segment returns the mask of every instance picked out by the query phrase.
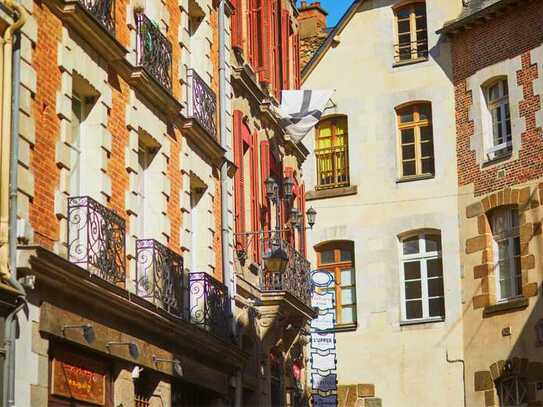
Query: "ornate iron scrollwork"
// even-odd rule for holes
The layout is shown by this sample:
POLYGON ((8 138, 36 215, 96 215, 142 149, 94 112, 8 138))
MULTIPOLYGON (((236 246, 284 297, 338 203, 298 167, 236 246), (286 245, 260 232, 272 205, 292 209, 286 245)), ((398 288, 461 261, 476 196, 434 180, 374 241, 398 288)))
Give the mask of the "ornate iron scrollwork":
POLYGON ((147 73, 151 76, 166 90, 171 93, 172 89, 172 46, 170 42, 161 32, 157 24, 153 23, 149 18, 142 13, 137 13, 135 17, 137 29, 137 65, 143 67, 147 73))
POLYGON ((194 69, 190 69, 188 73, 190 83, 191 95, 189 95, 189 116, 195 119, 200 125, 210 136, 215 137, 216 135, 216 115, 217 107, 216 96, 213 91, 196 72, 194 69))
POLYGON ((79 0, 84 9, 107 31, 113 36, 115 36, 115 0, 79 0))
POLYGON ((231 330, 231 320, 232 316, 230 300, 227 287, 207 273, 199 272, 189 274, 190 298, 190 314, 191 322, 208 331, 227 340, 232 339, 231 330))
POLYGON ((89 197, 72 197, 68 199, 68 260, 92 273, 113 284, 125 283, 126 258, 125 253, 125 221, 114 212, 89 197))
POLYGON ((157 241, 153 239, 136 240, 136 257, 137 261, 136 274, 136 294, 141 297, 157 305, 169 313, 178 318, 186 319, 186 312, 184 312, 184 300, 185 296, 184 291, 183 258, 179 255, 157 241))

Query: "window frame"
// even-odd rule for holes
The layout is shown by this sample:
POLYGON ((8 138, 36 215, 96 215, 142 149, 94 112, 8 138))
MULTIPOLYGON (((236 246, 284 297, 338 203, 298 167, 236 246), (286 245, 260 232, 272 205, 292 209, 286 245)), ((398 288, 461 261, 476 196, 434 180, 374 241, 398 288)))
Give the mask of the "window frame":
POLYGON ((316 253, 318 269, 327 271, 334 274, 335 282, 335 297, 336 319, 335 328, 339 328, 351 326, 355 326, 358 320, 357 311, 357 295, 356 280, 355 257, 354 243, 349 241, 337 241, 319 245, 316 249, 316 253), (342 289, 351 289, 352 293, 352 302, 348 304, 342 304, 342 289), (348 322, 342 322, 342 312, 343 308, 352 308, 353 320, 348 322), (351 270, 351 284, 347 285, 342 285, 341 272, 349 269, 351 270), (331 249, 334 253, 334 262, 326 263, 322 263, 322 252, 330 251, 331 249), (351 252, 351 260, 347 261, 341 261, 341 250, 351 252))
POLYGON ((520 232, 518 207, 510 206, 503 206, 493 209, 489 214, 489 223, 491 227, 492 235, 492 254, 495 273, 496 289, 496 302, 499 303, 507 302, 517 298, 522 297, 522 272, 520 264, 520 232), (511 296, 502 296, 501 287, 501 276, 502 272, 500 263, 506 261, 511 271, 509 277, 511 288, 511 296), (506 228, 505 233, 500 235, 495 232, 495 227, 496 219, 500 212, 505 213, 505 223, 506 228), (507 242, 507 257, 500 259, 499 246, 499 242, 507 242), (515 253, 515 245, 518 244, 518 254, 515 253), (516 226, 513 222, 516 214, 516 226))
MULTIPOLYGON (((445 284, 444 280, 443 253, 441 233, 435 230, 425 230, 404 235, 399 240, 400 272, 401 325, 430 322, 440 322, 446 320, 445 284), (418 318, 408 318, 406 306, 407 301, 406 296, 406 283, 404 265, 405 263, 418 261, 420 265, 420 278, 408 280, 407 281, 421 280, 422 317, 418 318), (429 260, 434 260, 441 259, 441 276, 443 292, 443 296, 434 296, 430 298, 428 291, 428 269, 427 264, 429 260), (430 316, 429 309, 429 299, 443 297, 443 316, 430 316), (415 254, 404 254, 403 251, 405 241, 413 238, 418 237, 419 252, 415 254), (440 250, 430 252, 426 250, 426 236, 437 236, 440 240, 440 250), (424 246, 424 252, 421 251, 424 246)), ((436 279, 440 277, 433 277, 429 279, 436 279)))
POLYGON ((528 407, 528 384, 526 378, 515 375, 511 375, 503 377, 496 381, 496 390, 498 395, 498 399, 500 407, 528 407), (504 404, 504 397, 506 390, 504 384, 509 382, 513 380, 513 385, 515 393, 514 396, 513 404, 504 404), (521 382, 524 387, 524 393, 522 396, 520 392, 521 382))
POLYGON ((349 141, 348 118, 344 115, 338 115, 321 119, 315 130, 315 147, 316 169, 316 190, 332 189, 350 186, 349 153, 349 149, 348 145, 349 141), (329 184, 325 184, 321 183, 321 169, 320 162, 325 158, 320 158, 318 154, 323 155, 325 150, 329 150, 332 169, 331 171, 334 182, 329 184), (320 135, 322 124, 327 124, 326 128, 330 128, 330 147, 324 148, 319 148, 319 141, 322 139, 320 135), (341 136, 343 137, 344 141, 342 146, 336 145, 338 121, 344 121, 344 132, 341 136), (344 163, 344 173, 345 181, 339 181, 340 175, 337 164, 338 158, 342 158, 344 163))
POLYGON ((410 180, 414 179, 435 177, 436 171, 435 148, 433 126, 433 111, 431 102, 423 101, 417 101, 401 105, 395 108, 396 117, 398 152, 400 180, 410 180), (404 159, 403 146, 414 144, 414 159, 404 159), (413 129, 413 143, 403 143, 402 138, 402 131, 413 129), (415 174, 405 175, 404 162, 415 161, 415 174), (406 109, 412 109, 413 115, 412 121, 406 122, 401 122, 401 113, 406 109), (423 160, 429 158, 433 161, 432 171, 428 172, 423 172, 422 167, 423 160), (431 156, 422 156, 422 144, 430 143, 432 147, 431 156), (429 141, 422 141, 421 136, 421 129, 429 127, 431 137, 429 141), (422 120, 420 118, 423 107, 429 107, 430 118, 422 120))
POLYGON ((428 15, 425 1, 412 1, 408 2, 402 3, 393 8, 394 16, 394 31, 395 35, 394 52, 394 64, 399 65, 411 63, 427 61, 429 52, 428 25, 428 15), (400 33, 399 23, 403 20, 398 16, 400 12, 407 9, 409 10, 409 17, 404 20, 409 21, 409 31, 410 41, 409 46, 410 54, 409 52, 410 58, 402 59, 400 50, 406 46, 401 44, 400 39, 400 35, 407 35, 407 31, 400 33), (424 29, 418 30, 416 26, 416 6, 424 5, 424 14, 425 24, 424 29), (420 42, 417 38, 417 32, 426 32, 426 40, 420 42), (427 45, 424 48, 424 43, 427 45))
POLYGON ((506 75, 491 79, 482 85, 482 90, 485 108, 484 116, 488 122, 489 133, 487 136, 485 152, 487 159, 491 160, 512 153, 512 123, 509 88, 509 82, 506 75), (498 87, 499 96, 495 99, 490 99, 490 90, 497 85, 498 87), (500 112, 500 120, 495 120, 494 111, 497 107, 500 112), (501 123, 501 134, 496 135, 498 124, 501 123), (501 137, 502 141, 498 142, 501 137))

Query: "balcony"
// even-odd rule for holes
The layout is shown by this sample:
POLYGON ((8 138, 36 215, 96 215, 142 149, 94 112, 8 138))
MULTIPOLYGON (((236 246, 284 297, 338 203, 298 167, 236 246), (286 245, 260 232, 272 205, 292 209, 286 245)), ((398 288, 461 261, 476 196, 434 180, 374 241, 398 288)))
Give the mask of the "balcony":
POLYGON ((231 319, 232 317, 230 299, 227 287, 207 273, 197 272, 189 274, 190 310, 190 319, 192 323, 213 334, 227 340, 231 340, 231 319))
POLYGON ((284 291, 289 293, 295 297, 305 305, 311 308, 310 289, 310 276, 311 266, 309 261, 299 252, 292 247, 289 243, 280 240, 278 245, 272 238, 271 244, 267 245, 271 247, 280 245, 286 252, 288 260, 287 266, 285 272, 271 272, 264 270, 262 278, 262 291, 266 292, 275 291, 284 291))
POLYGON ((183 269, 183 258, 179 255, 157 241, 152 239, 136 240, 136 294, 159 307, 175 317, 186 319, 185 305, 185 287, 183 269))
POLYGON ((323 148, 315 150, 315 153, 317 161, 318 185, 315 189, 321 189, 345 187, 349 185, 348 162, 348 154, 346 146, 337 146, 335 147, 323 148))
POLYGON ((114 212, 86 195, 82 197, 72 197, 68 199, 68 257, 69 261, 80 266, 88 271, 113 284, 125 284, 126 261, 125 236, 125 221, 114 212))
POLYGON ((136 51, 137 65, 141 67, 159 84, 171 95, 172 89, 172 46, 168 39, 163 35, 157 25, 142 13, 137 13, 135 17, 137 30, 136 51))
POLYGON ((213 91, 196 72, 194 69, 189 69, 188 74, 189 90, 189 94, 187 98, 188 102, 188 116, 196 121, 211 137, 215 138, 217 133, 216 124, 216 117, 217 107, 216 96, 213 91))
POLYGON ((102 27, 114 37, 115 35, 115 0, 79 0, 80 4, 83 6, 84 10, 88 12, 102 27))

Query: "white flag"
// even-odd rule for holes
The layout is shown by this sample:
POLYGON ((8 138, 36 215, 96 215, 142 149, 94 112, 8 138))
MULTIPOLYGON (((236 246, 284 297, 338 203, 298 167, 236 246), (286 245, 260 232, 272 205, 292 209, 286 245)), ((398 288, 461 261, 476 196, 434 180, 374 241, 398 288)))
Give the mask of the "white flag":
POLYGON ((296 144, 301 141, 313 127, 317 125, 324 110, 333 93, 333 90, 289 90, 287 91, 282 91, 282 99, 281 106, 277 110, 280 120, 280 124, 286 132, 296 144))

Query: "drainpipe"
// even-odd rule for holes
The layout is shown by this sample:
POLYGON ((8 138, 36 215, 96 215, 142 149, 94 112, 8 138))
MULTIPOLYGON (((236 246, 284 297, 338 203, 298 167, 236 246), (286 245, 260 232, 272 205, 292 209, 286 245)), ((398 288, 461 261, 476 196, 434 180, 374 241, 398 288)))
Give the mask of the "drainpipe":
POLYGON ((466 393, 465 376, 465 361, 462 359, 457 359, 453 360, 449 359, 448 348, 446 351, 446 361, 451 364, 456 363, 460 363, 462 366, 462 381, 463 385, 464 401, 464 407, 468 406, 467 405, 466 393))
POLYGON ((8 407, 15 406, 15 335, 17 324, 17 313, 24 308, 26 301, 26 292, 17 279, 16 255, 17 245, 17 177, 19 147, 18 143, 19 123, 20 52, 20 36, 16 34, 26 22, 27 14, 23 7, 11 0, 6 0, 5 5, 16 12, 18 17, 14 24, 7 28, 4 35, 4 60, 3 85, 4 89, 3 100, 3 110, 11 108, 11 121, 3 121, 3 136, 5 141, 9 140, 9 225, 8 234, 9 268, 8 282, 20 293, 18 306, 6 317, 4 332, 5 362, 3 376, 3 405, 8 407), (5 62, 10 61, 13 52, 13 67, 5 62), (15 46, 12 45, 15 39, 15 46))
MULTIPOLYGON (((230 255, 229 244, 232 240, 228 228, 228 193, 227 189, 228 183, 228 163, 223 163, 220 173, 221 217, 222 266, 224 279, 231 295, 231 309, 233 313, 235 309, 236 286, 235 275, 230 267, 230 255)), ((226 89, 227 85, 226 70, 226 4, 225 0, 220 0, 219 5, 218 27, 219 33, 219 100, 220 110, 219 114, 220 132, 220 144, 227 152, 228 158, 228 143, 226 127, 227 109, 226 105, 227 101, 226 89)), ((242 381, 241 370, 238 370, 233 379, 235 390, 235 407, 241 406, 242 394, 242 381)), ((237 325, 234 316, 232 319, 232 331, 235 338, 237 335, 237 325)))

